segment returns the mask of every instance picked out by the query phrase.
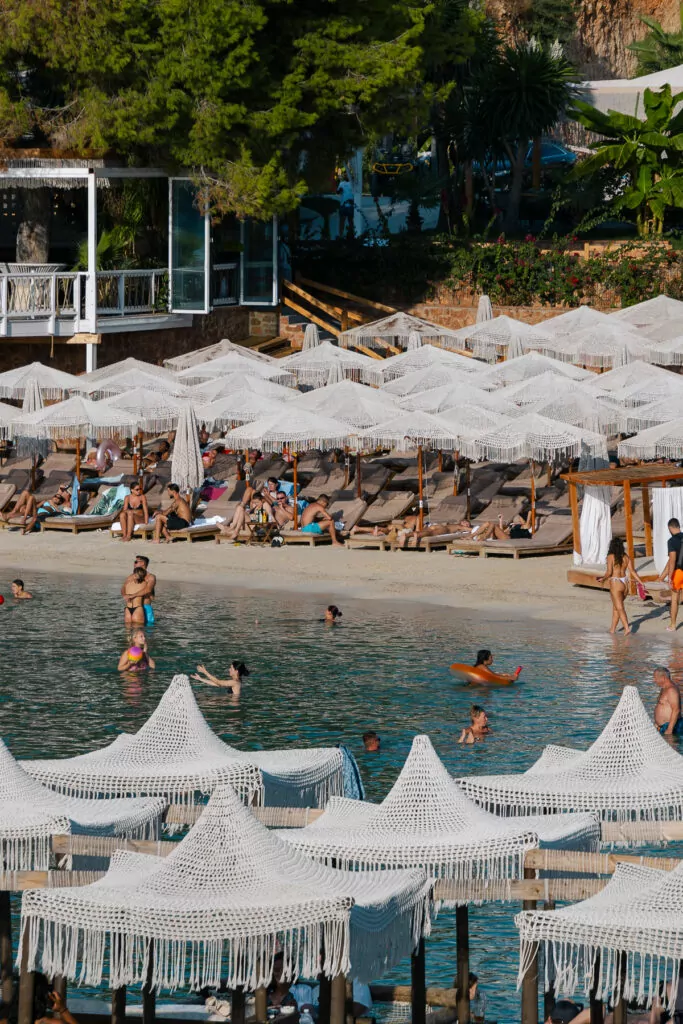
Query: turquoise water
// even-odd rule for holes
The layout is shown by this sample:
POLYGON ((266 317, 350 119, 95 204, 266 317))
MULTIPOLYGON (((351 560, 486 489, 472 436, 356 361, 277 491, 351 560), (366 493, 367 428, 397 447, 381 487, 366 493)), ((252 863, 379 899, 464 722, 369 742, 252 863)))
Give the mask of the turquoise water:
MULTIPOLYGON (((326 601, 296 593, 241 591, 225 587, 202 588, 159 581, 155 625, 148 630, 150 651, 157 661, 157 671, 132 686, 120 678, 115 666, 128 641, 117 580, 46 575, 25 580, 36 596, 33 602, 6 602, 0 609, 0 657, 4 672, 0 696, 0 732, 16 756, 70 756, 109 742, 121 730, 134 731, 146 720, 175 672, 191 673, 199 661, 220 676, 234 657, 245 661, 251 670, 238 705, 211 688, 196 687, 197 700, 214 730, 228 742, 246 749, 346 743, 358 758, 370 799, 380 800, 395 779, 416 733, 427 732, 449 770, 455 775, 524 769, 537 758, 544 744, 586 745, 598 734, 615 705, 624 684, 638 685, 648 707, 654 703, 651 669, 658 663, 669 665, 677 679, 683 674, 683 650, 670 636, 613 638, 607 635, 608 606, 595 632, 520 619, 494 619, 435 606, 353 601, 329 595, 345 612, 341 624, 330 629, 319 621, 326 601), (513 688, 476 692, 463 686, 447 668, 454 661, 471 661, 478 647, 491 647, 501 670, 524 665, 523 683, 513 688), (473 700, 487 707, 494 733, 486 742, 469 749, 457 746, 457 739, 473 700), (380 754, 365 754, 360 734, 371 727, 383 738, 380 754)), ((489 905, 471 910, 471 963, 484 985, 492 1018, 502 1022, 518 1020, 518 1000, 514 990, 518 955, 513 906, 489 905)), ((438 920, 427 948, 427 975, 429 984, 451 985, 455 969, 454 919, 446 912, 438 920)), ((410 974, 407 963, 393 975, 406 982, 410 974)), ((8 598, 8 582, 0 590, 8 598)))

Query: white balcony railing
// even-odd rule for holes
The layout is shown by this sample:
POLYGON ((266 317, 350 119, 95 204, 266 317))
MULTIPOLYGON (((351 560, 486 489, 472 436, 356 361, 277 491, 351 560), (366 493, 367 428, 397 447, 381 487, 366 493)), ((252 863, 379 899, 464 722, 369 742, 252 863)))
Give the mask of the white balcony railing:
POLYGON ((143 313, 167 312, 169 304, 169 273, 167 268, 152 270, 101 271, 97 273, 97 316, 121 316, 143 313))

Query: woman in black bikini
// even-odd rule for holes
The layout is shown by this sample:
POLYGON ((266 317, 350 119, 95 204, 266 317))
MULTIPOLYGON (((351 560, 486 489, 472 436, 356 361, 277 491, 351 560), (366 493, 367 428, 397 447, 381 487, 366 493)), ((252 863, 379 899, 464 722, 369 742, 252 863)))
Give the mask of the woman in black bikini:
POLYGON ((142 485, 138 482, 131 485, 130 494, 126 496, 120 515, 120 521, 123 541, 132 541, 135 524, 147 523, 149 518, 149 512, 146 498, 142 491, 142 485))
POLYGON ((143 567, 136 567, 133 572, 133 579, 125 582, 123 590, 124 606, 124 621, 126 625, 145 625, 144 600, 146 590, 145 581, 147 573, 143 567))

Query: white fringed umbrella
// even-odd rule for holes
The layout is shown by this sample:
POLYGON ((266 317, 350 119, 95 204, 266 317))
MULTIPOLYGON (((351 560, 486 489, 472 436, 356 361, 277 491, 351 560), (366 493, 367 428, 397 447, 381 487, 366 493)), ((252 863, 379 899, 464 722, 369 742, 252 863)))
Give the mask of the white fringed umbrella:
POLYGON ((501 430, 494 429, 478 437, 474 446, 477 458, 510 463, 524 458, 540 462, 551 462, 557 459, 570 459, 578 457, 582 451, 589 451, 594 454, 607 454, 605 437, 580 428, 533 413, 527 414, 512 420, 501 430))
POLYGON ((364 378, 367 383, 379 385, 418 370, 439 367, 458 370, 467 375, 483 375, 486 368, 483 364, 469 357, 427 345, 419 349, 388 358, 382 361, 373 360, 369 369, 364 378))
POLYGON ((34 377, 26 381, 24 395, 22 405, 22 413, 34 413, 39 411, 44 408, 44 405, 38 382, 34 377))
POLYGON ((683 401, 683 377, 677 374, 665 372, 664 376, 644 379, 617 390, 609 392, 608 397, 615 403, 627 409, 643 405, 648 405, 655 401, 660 401, 674 415, 683 401))
POLYGON ((407 351, 414 351, 422 347, 423 344, 421 336, 417 332, 413 332, 409 337, 407 347, 407 351))
POLYGON ((596 397, 586 393, 581 386, 565 381, 566 393, 542 398, 534 404, 526 407, 526 411, 532 412, 544 417, 566 423, 592 432, 610 436, 616 434, 622 429, 622 410, 606 398, 596 397))
POLYGON ((647 460, 660 458, 678 460, 683 459, 683 418, 678 418, 641 431, 634 436, 621 442, 618 447, 619 458, 643 459, 647 460))
POLYGON ((683 316, 676 318, 665 318, 659 319, 648 325, 638 328, 638 332, 643 334, 654 343, 661 342, 669 342, 674 340, 680 338, 683 333, 683 316))
POLYGON ((680 321, 683 317, 683 302, 671 298, 665 295, 660 295, 652 299, 619 310, 611 315, 621 321, 636 327, 641 327, 651 325, 657 321, 666 318, 680 321))
POLYGON ((488 295, 484 294, 479 297, 476 316, 476 323, 479 324, 493 319, 493 313, 491 301, 488 295))
POLYGON ((16 435, 16 425, 18 410, 16 407, 0 402, 0 438, 7 439, 16 435))
POLYGON ((291 387, 287 387, 257 375, 240 372, 235 372, 222 377, 218 377, 197 384, 188 389, 188 398, 200 404, 205 404, 218 398, 228 397, 236 391, 241 390, 248 390, 258 395, 271 397, 277 401, 287 401, 297 396, 299 392, 291 387))
POLYGON ((178 419, 172 457, 171 469, 172 481, 177 484, 181 492, 193 491, 203 485, 205 475, 199 443, 199 429, 197 420, 194 410, 190 405, 181 411, 178 419))
POLYGON ((649 404, 639 405, 634 408, 621 408, 620 429, 623 433, 634 434, 662 424, 671 422, 671 411, 667 403, 658 400, 649 404))
POLYGON ((673 376, 670 372, 641 360, 636 361, 598 375, 593 374, 586 378, 586 386, 589 391, 595 394, 606 394, 613 395, 629 388, 634 385, 652 381, 670 380, 673 376))
POLYGON ((423 368, 393 379, 381 386, 381 391, 386 394, 398 399, 409 395, 418 394, 441 386, 458 387, 466 387, 468 382, 473 380, 472 376, 465 374, 457 367, 453 368, 438 364, 423 368))
POLYGON ((627 325, 613 320, 611 323, 593 325, 568 335, 557 337, 554 344, 546 345, 545 351, 556 359, 582 366, 588 366, 601 369, 618 367, 635 360, 645 359, 648 348, 647 340, 637 331, 628 329, 627 325))
POLYGON ((320 334, 317 325, 314 323, 308 323, 305 328, 302 346, 302 351, 307 351, 321 344, 320 334))
POLYGON ((134 389, 143 389, 171 396, 182 396, 187 394, 188 388, 179 382, 171 375, 163 377, 137 368, 130 368, 83 385, 81 389, 83 393, 93 398, 104 398, 119 394, 123 394, 134 389))
POLYGON ((382 347, 383 341, 405 349, 412 333, 417 333, 421 337, 423 344, 431 343, 448 348, 449 342, 459 348, 461 343, 455 332, 444 327, 403 312, 396 312, 388 316, 343 332, 339 336, 339 345, 345 347, 359 345, 375 348, 382 347))
POLYGON ((231 429, 238 425, 251 422, 258 418, 278 414, 284 418, 288 415, 285 410, 285 404, 271 397, 259 395, 246 389, 240 389, 227 396, 216 399, 212 402, 196 408, 197 418, 210 429, 231 429))
POLYGON ((670 339, 652 342, 647 348, 645 357, 648 362, 661 367, 670 366, 683 366, 683 324, 678 322, 670 321, 674 333, 670 339))
POLYGON ((95 402, 80 396, 74 396, 66 400, 46 407, 34 413, 20 415, 16 409, 15 429, 16 433, 28 437, 60 439, 78 437, 100 437, 105 434, 116 433, 132 434, 136 427, 137 417, 123 410, 109 406, 102 402, 95 402))
MULTIPOLYGON (((96 391, 94 384, 109 380, 125 373, 139 371, 147 377, 151 375, 170 384, 175 383, 175 374, 169 369, 133 357, 129 357, 102 367, 78 378, 83 386, 82 390, 86 393, 96 391)), ((132 382, 131 387, 144 386, 142 382, 138 384, 132 382)))
POLYGON ((340 367, 345 378, 360 380, 364 373, 372 368, 377 361, 367 356, 337 346, 328 341, 323 341, 314 348, 286 357, 280 361, 281 367, 293 376, 299 384, 321 387, 326 384, 330 370, 335 365, 340 367))
POLYGON ((226 338, 219 342, 164 361, 164 366, 174 372, 180 371, 221 357, 235 352, 253 361, 268 363, 274 361, 273 357, 234 343, 226 338))
POLYGON ((329 416, 346 424, 351 428, 362 430, 400 414, 402 409, 393 399, 382 391, 372 389, 349 380, 344 381, 302 394, 289 403, 289 408, 296 408, 329 416))
POLYGON ((232 352, 227 355, 180 371, 177 375, 177 380, 181 383, 190 385, 200 383, 204 381, 226 376, 231 373, 240 372, 255 375, 287 385, 295 384, 295 378, 282 367, 283 360, 278 360, 271 363, 264 363, 251 359, 239 352, 232 352))
MULTIPOLYGON (((504 398, 503 390, 489 392, 466 383, 444 384, 426 391, 412 392, 399 398, 402 408, 419 410, 438 415, 446 410, 466 404, 512 416, 519 414, 519 409, 504 398)), ((389 389, 382 389, 383 394, 390 395, 389 389)), ((404 381, 408 378, 400 378, 404 381)))
POLYGON ((18 399, 23 399, 27 386, 30 382, 35 381, 44 399, 59 400, 63 398, 66 393, 73 391, 79 392, 82 379, 38 362, 34 363, 0 373, 0 397, 18 399))
POLYGON ((586 328, 599 328, 605 325, 610 319, 610 315, 593 309, 589 306, 583 305, 564 313, 545 320, 542 325, 544 335, 553 335, 553 338, 570 336, 586 328))
MULTIPOLYGON (((35 486, 35 471, 37 464, 37 460, 40 455, 46 458, 50 446, 48 441, 44 439, 30 438, 19 436, 16 439, 16 454, 20 458, 32 455, 31 491, 35 486)), ((44 408, 44 404, 38 383, 34 377, 26 381, 24 396, 22 404, 22 413, 26 414, 35 413, 44 408)), ((8 430, 12 421, 16 419, 17 412, 15 407, 5 405, 3 408, 6 412, 5 417, 8 430)), ((0 421, 0 429, 6 425, 0 421)))
POLYGON ((522 355, 529 349, 537 349, 546 343, 547 337, 541 328, 514 319, 505 315, 501 315, 483 324, 477 326, 470 337, 469 344, 477 358, 493 363, 501 356, 512 359, 522 355))
POLYGON ((589 370, 585 370, 567 363, 561 362, 535 352, 530 352, 517 358, 508 360, 491 368, 486 369, 477 379, 476 386, 484 389, 491 390, 533 378, 547 371, 552 372, 576 381, 592 379, 594 375, 589 370))
POLYGON ((175 429, 180 413, 190 405, 189 399, 172 395, 163 391, 135 388, 122 394, 116 394, 99 402, 102 407, 123 410, 135 418, 137 430, 154 433, 175 429))

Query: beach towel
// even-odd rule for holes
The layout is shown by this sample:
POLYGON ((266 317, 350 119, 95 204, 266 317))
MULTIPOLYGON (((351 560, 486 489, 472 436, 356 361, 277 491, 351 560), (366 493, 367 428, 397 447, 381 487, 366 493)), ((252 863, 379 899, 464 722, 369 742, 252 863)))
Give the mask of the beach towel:
POLYGON ((125 497, 130 493, 130 489, 125 485, 121 485, 107 489, 91 511, 87 514, 94 515, 110 515, 120 511, 123 507, 125 497))
POLYGON ((343 780, 343 794, 345 798, 360 800, 365 800, 365 791, 357 761, 349 748, 341 744, 337 744, 338 748, 342 754, 343 758, 342 770, 343 780))

